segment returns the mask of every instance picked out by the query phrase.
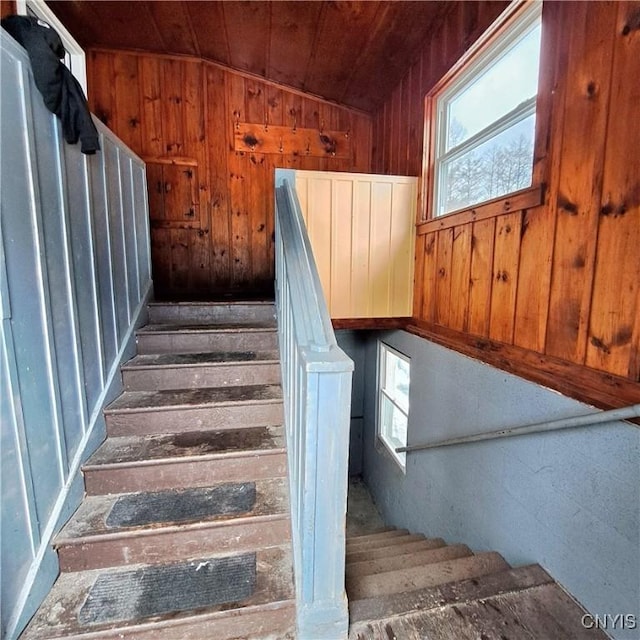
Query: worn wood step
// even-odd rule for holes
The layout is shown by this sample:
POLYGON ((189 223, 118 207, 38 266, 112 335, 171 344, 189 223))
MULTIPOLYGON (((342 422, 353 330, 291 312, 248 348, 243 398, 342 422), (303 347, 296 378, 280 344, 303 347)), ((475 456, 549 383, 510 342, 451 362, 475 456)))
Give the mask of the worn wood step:
POLYGON ((431 539, 427 538, 422 538, 416 541, 404 543, 398 543, 390 546, 354 551, 355 552, 347 551, 346 556, 346 563, 349 564, 363 561, 374 560, 382 558, 428 550, 446 546, 445 540, 438 538, 431 539))
POLYGON ((346 579, 354 578, 358 576, 370 575, 410 568, 417 566, 465 557, 473 555, 472 551, 465 545, 447 545, 439 548, 372 560, 350 563, 346 568, 346 579))
POLYGON ((455 601, 448 593, 443 593, 444 601, 439 604, 430 604, 428 600, 422 608, 411 613, 371 621, 351 624, 349 635, 350 640, 368 640, 416 638, 428 638, 432 640, 476 640, 480 638, 543 640, 604 640, 609 637, 604 631, 595 628, 585 628, 582 621, 586 611, 556 583, 551 580, 544 583, 513 589, 501 589, 496 593, 489 592, 480 598, 468 597, 461 601, 455 601))
POLYGON ((510 568, 506 561, 496 552, 487 552, 471 556, 420 566, 370 575, 356 576, 346 580, 346 590, 349 599, 359 599, 412 590, 476 577, 505 570, 510 568))
MULTIPOLYGON (((393 527, 380 527, 378 528, 361 533, 348 533, 347 535, 346 542, 352 541, 356 541, 361 538, 371 535, 396 531, 399 530, 393 527)), ((349 490, 351 491, 351 485, 349 490)))
POLYGON ((249 326, 239 323, 219 325, 183 325, 163 324, 147 325, 136 331, 137 353, 142 354, 165 353, 196 353, 218 351, 267 351, 277 349, 277 330, 273 322, 262 322, 249 326))
MULTIPOLYGON (((58 551, 61 571, 77 571, 136 563, 150 564, 189 558, 204 554, 243 551, 278 544, 290 539, 290 530, 287 483, 285 478, 255 481, 255 501, 249 504, 249 509, 238 513, 188 516, 175 521, 128 524, 109 523, 119 500, 141 497, 139 512, 132 511, 134 517, 145 511, 145 501, 163 506, 163 496, 156 497, 148 493, 86 496, 78 509, 56 537, 55 546, 58 551)), ((176 502, 176 492, 166 492, 166 501, 176 502)))
POLYGON ((410 534, 406 532, 403 532, 398 535, 389 537, 384 537, 376 538, 359 542, 353 542, 347 545, 346 550, 348 554, 369 550, 388 547, 401 544, 405 544, 424 540, 425 536, 418 534, 410 534))
POLYGON ((552 583, 553 579, 541 566, 534 564, 476 577, 471 579, 457 581, 405 592, 386 594, 369 598, 357 599, 349 599, 350 637, 358 638, 357 634, 366 628, 367 623, 376 620, 382 620, 414 612, 418 612, 485 598, 504 593, 512 592, 543 584, 552 583))
POLYGON ((85 489, 89 495, 143 491, 155 491, 164 489, 208 486, 212 483, 262 479, 287 476, 285 432, 283 426, 260 426, 233 430, 194 432, 162 435, 110 437, 102 444, 83 466, 85 489))
POLYGON ((148 304, 149 322, 153 324, 210 324, 241 323, 250 324, 258 322, 268 322, 273 323, 275 318, 275 307, 273 301, 251 301, 227 302, 156 302, 148 304))
POLYGON ((282 424, 283 418, 282 390, 280 385, 251 385, 245 386, 149 391, 131 391, 123 393, 104 410, 108 436, 161 434, 282 424))
POLYGON ((257 384, 279 384, 281 380, 280 371, 279 355, 276 350, 259 352, 253 351, 214 352, 177 354, 171 353, 138 355, 121 367, 124 390, 154 390, 196 388, 220 386, 243 386, 257 384))
POLYGON ((384 531, 374 532, 357 536, 348 536, 346 539, 346 544, 347 548, 355 548, 360 545, 364 545, 381 540, 386 540, 391 538, 395 538, 399 536, 406 536, 410 534, 407 529, 389 529, 384 531))
MULTIPOLYGON (((23 634, 21 640, 50 640, 56 638, 83 640, 93 639, 162 640, 201 640, 206 637, 227 640, 234 638, 293 638, 295 626, 295 603, 292 585, 291 554, 287 545, 257 550, 256 561, 255 586, 251 595, 242 600, 215 605, 193 611, 176 611, 150 617, 131 617, 113 622, 80 623, 79 616, 83 606, 87 601, 93 586, 100 576, 111 576, 138 568, 144 571, 146 567, 141 565, 113 569, 85 571, 60 575, 53 588, 23 634)), ((198 565, 198 560, 194 565, 194 571, 198 565)))

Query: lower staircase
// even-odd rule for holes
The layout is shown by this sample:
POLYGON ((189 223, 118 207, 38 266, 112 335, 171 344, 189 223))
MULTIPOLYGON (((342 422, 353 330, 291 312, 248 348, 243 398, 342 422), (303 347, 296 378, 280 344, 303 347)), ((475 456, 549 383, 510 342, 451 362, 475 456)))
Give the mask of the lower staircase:
POLYGON ((246 638, 294 638, 295 612, 283 407, 274 307, 271 303, 194 304, 150 304, 149 323, 137 333, 137 355, 122 367, 124 392, 105 409, 107 439, 83 466, 86 494, 82 504, 54 540, 62 571, 52 590, 21 637, 25 640, 108 638, 186 640, 246 638))
POLYGON ((426 538, 421 535, 411 535, 407 530, 389 529, 374 533, 348 537, 346 555, 346 585, 349 602, 350 621, 349 640, 597 640, 609 638, 604 632, 595 628, 589 629, 582 625, 582 619, 587 612, 537 564, 513 569, 497 552, 473 553, 467 546, 460 544, 448 545, 440 538, 426 538))

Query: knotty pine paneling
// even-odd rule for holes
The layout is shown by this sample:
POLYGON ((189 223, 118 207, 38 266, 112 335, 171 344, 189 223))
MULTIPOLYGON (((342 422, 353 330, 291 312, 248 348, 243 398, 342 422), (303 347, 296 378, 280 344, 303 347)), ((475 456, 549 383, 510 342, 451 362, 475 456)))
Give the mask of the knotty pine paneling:
MULTIPOLYGON (((106 50, 91 50, 87 57, 90 107, 118 136, 148 163, 171 163, 196 167, 198 206, 192 223, 179 212, 164 211, 165 220, 184 220, 165 229, 156 224, 152 230, 152 253, 155 291, 158 297, 179 300, 272 295, 274 271, 273 171, 278 167, 318 170, 368 172, 371 168, 371 118, 367 114, 335 105, 198 59, 106 50), (234 129, 236 122, 246 122, 266 127, 275 126, 349 132, 349 157, 317 157, 291 153, 271 154, 234 150, 234 129)), ((165 194, 162 205, 166 208, 175 198, 165 194)))
MULTIPOLYGON (((543 6, 543 38, 539 101, 538 146, 533 174, 545 188, 541 201, 514 199, 510 209, 481 217, 463 215, 456 219, 418 225, 414 330, 441 342, 491 362, 604 407, 640 401, 640 196, 640 128, 629 124, 640 120, 640 86, 634 79, 640 75, 640 1, 629 2, 545 2, 543 6)), ((421 170, 424 132, 424 96, 504 7, 507 3, 464 3, 444 16, 439 39, 434 37, 373 118, 373 171, 414 175, 421 170), (409 120, 407 129, 402 128, 396 115, 401 111, 409 120)))

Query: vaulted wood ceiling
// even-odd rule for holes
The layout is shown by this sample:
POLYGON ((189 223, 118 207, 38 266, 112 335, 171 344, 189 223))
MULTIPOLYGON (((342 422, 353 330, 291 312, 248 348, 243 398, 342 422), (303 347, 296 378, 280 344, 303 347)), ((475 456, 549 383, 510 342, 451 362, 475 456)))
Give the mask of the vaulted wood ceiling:
POLYGON ((457 3, 441 1, 219 1, 175 0, 126 2, 105 0, 49 0, 48 4, 84 48, 101 47, 198 56, 353 107, 372 111, 383 101, 398 82, 434 29, 438 29, 443 15, 457 3))

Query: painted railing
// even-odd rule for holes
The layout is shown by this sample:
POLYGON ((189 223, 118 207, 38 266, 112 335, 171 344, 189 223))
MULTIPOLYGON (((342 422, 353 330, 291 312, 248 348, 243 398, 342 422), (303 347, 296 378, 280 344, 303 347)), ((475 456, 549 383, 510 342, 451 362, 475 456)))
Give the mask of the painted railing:
POLYGON ((348 611, 345 590, 345 539, 352 362, 337 345, 293 184, 292 173, 279 169, 276 173, 276 296, 288 453, 298 637, 319 640, 337 640, 348 637, 348 611))
POLYGON ((145 169, 143 162, 97 120, 101 150, 93 156, 83 156, 78 145, 65 144, 58 119, 48 111, 36 87, 27 54, 7 33, 0 29, 2 89, 0 93, 1 128, 0 269, 0 402, 2 469, 2 552, 0 637, 13 640, 40 603, 58 573, 57 557, 50 543, 55 532, 79 505, 84 489, 79 466, 106 435, 102 407, 120 391, 119 363, 135 351, 135 328, 144 321, 145 308, 152 291, 145 169))

